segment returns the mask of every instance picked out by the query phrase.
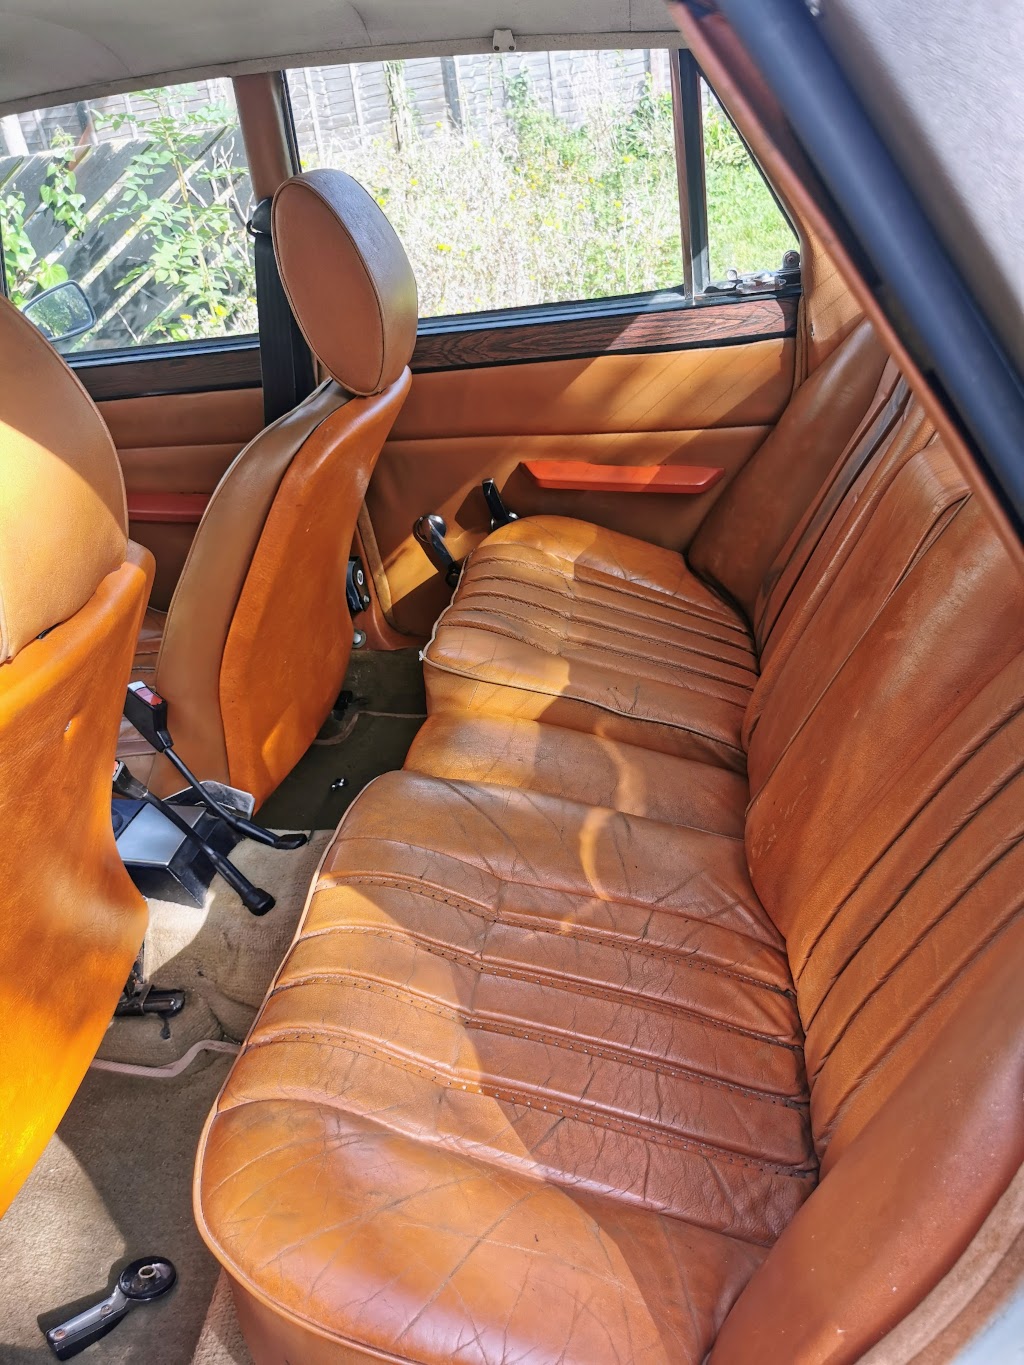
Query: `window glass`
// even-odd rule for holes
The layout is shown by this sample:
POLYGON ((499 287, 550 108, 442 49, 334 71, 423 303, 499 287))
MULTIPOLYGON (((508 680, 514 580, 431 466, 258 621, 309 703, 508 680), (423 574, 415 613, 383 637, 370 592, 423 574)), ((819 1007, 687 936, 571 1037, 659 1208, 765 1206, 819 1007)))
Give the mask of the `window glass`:
POLYGON ((303 167, 341 167, 365 185, 383 207, 406 246, 419 282, 421 314, 430 316, 593 298, 678 286, 683 278, 668 52, 635 50, 478 55, 306 68, 289 72, 289 85, 303 167))
MULTIPOLYGON (((0 220, 9 297, 22 308, 45 290, 70 280, 82 286, 96 322, 70 341, 58 342, 59 350, 73 352, 248 333, 257 330, 252 254, 245 227, 251 206, 251 191, 230 81, 214 80, 87 101, 5 118, 0 122, 0 220)), ((28 311, 37 321, 46 310, 46 302, 28 311)))
POLYGON ((796 236, 746 149, 735 128, 706 84, 701 80, 709 252, 709 272, 712 280, 722 280, 731 268, 742 274, 780 269, 785 251, 798 248, 796 236))

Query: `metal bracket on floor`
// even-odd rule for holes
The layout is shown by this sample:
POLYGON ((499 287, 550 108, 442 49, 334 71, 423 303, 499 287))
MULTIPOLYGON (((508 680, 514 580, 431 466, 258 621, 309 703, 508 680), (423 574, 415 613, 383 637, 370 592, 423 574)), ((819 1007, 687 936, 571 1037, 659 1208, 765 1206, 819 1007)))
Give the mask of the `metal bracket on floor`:
POLYGON ((114 1012, 114 1018, 142 1017, 146 1015, 156 1015, 162 1019, 161 1038, 170 1039, 169 1021, 183 1010, 186 998, 185 991, 178 989, 157 988, 143 978, 141 961, 137 961, 125 986, 114 1012))
POLYGON ((45 1340, 58 1360, 69 1360, 106 1335, 133 1309, 162 1297, 174 1287, 178 1276, 173 1263, 163 1257, 151 1256, 133 1261, 121 1271, 112 1292, 91 1306, 45 1332, 45 1340))

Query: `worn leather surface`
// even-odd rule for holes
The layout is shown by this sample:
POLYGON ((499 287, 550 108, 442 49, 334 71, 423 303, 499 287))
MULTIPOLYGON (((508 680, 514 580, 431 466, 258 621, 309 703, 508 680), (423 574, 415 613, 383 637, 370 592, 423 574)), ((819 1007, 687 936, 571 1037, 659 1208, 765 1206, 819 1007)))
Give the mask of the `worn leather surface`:
POLYGON ((541 518, 525 519, 492 535, 466 565, 456 600, 441 617, 424 657, 431 708, 438 710, 467 709, 545 721, 743 770, 740 730, 758 668, 748 624, 753 620, 758 645, 765 646, 781 603, 854 476, 890 436, 906 396, 868 324, 863 322, 800 388, 774 430, 701 527, 687 558, 579 522, 541 518), (717 584, 718 596, 701 579, 717 584))
MULTIPOLYGON (((326 380, 313 394, 254 438, 236 457, 213 492, 188 553, 164 622, 153 678, 165 700, 176 750, 197 776, 247 789, 259 805, 289 772, 310 744, 340 692, 354 632, 345 596, 345 577, 358 514, 375 461, 409 389, 408 361, 415 332, 415 291, 408 297, 404 251, 372 198, 348 176, 329 170, 296 177, 282 185, 275 199, 274 233, 280 268, 297 318, 326 368, 347 381, 326 380), (349 321, 343 328, 324 308, 343 294, 349 299, 349 321), (373 299, 374 321, 359 314, 373 299)), ((158 795, 179 789, 180 777, 166 759, 150 754, 126 731, 120 753, 158 795)), ((140 668, 149 671, 154 639, 140 641, 140 668)))
POLYGON ((687 553, 688 564, 702 577, 719 584, 750 618, 765 574, 811 500, 857 434, 865 415, 883 402, 896 378, 895 374, 871 402, 887 359, 870 324, 862 323, 802 385, 753 461, 749 462, 703 522, 687 553))
POLYGON ((373 395, 393 386, 408 366, 416 339, 418 308, 415 278, 401 242, 375 200, 363 186, 342 171, 318 168, 290 178, 275 191, 272 210, 272 230, 281 279, 294 315, 314 355, 337 382, 351 394, 373 395))
POLYGON ((40 633, 73 617, 91 598, 99 581, 124 563, 127 542, 125 494, 111 439, 89 396, 71 370, 33 324, 4 299, 0 298, 0 372, 3 376, 0 437, 3 466, 3 496, 0 500, 0 663, 10 662, 40 633))
POLYGON ((225 639, 219 682, 219 696, 231 784, 254 793, 258 803, 284 779, 308 748, 342 689, 354 632, 344 589, 357 514, 376 458, 408 389, 407 369, 384 393, 352 401, 332 414, 302 446, 285 474, 270 509, 225 639))
POLYGON ((734 836, 742 836, 749 787, 744 776, 729 769, 639 747, 582 730, 567 730, 537 721, 443 712, 429 716, 418 732, 405 760, 405 769, 458 780, 535 791, 673 824, 734 836))
POLYGON ((750 633, 736 611, 690 573, 681 555, 569 519, 535 518, 512 523, 490 536, 465 569, 455 601, 442 618, 423 656, 431 711, 471 709, 518 719, 543 720, 688 758, 709 760, 742 771, 745 762, 739 739, 744 711, 757 676, 750 633))
MULTIPOLYGON (((317 433, 327 419, 345 408, 346 397, 336 385, 327 383, 301 405, 260 433, 235 459, 213 493, 193 541, 164 622, 149 614, 138 646, 135 675, 154 685, 169 702, 168 714, 175 745, 187 764, 203 779, 230 782, 230 769, 220 705, 220 676, 226 639, 268 516, 284 475, 304 443, 317 433)), ((157 759, 126 725, 119 754, 161 796, 180 789, 180 776, 165 759, 157 759)))
MULTIPOLYGON (((115 443, 128 495, 140 493, 212 493, 237 454, 263 427, 262 393, 260 389, 229 389, 209 392, 138 397, 103 401, 97 405, 115 443)), ((150 605, 166 612, 189 551, 199 519, 193 525, 129 521, 129 535, 153 552, 157 565, 150 605)))
MULTIPOLYGON (((298 935, 210 1119, 198 1159, 195 1208, 204 1237, 229 1271, 256 1362, 489 1361, 856 1362, 948 1278, 1008 1188, 1024 1158, 1024 1004, 1017 986, 1024 960, 1024 580, 918 402, 862 331, 841 342, 808 383, 863 345, 868 378, 850 375, 846 427, 763 539, 736 552, 750 623, 670 551, 570 519, 532 517, 495 532, 472 557, 425 659, 430 716, 403 772, 380 779, 352 806, 320 873, 298 935)), ((828 404, 803 408, 806 422, 827 421, 828 404)))
POLYGON ((740 841, 546 797, 402 774, 380 778, 356 805, 325 864, 305 922, 209 1125, 196 1205, 205 1233, 253 1299, 271 1300, 343 1348, 352 1341, 405 1360, 457 1359, 472 1331, 478 1359, 656 1360, 697 1359, 712 1341, 721 1312, 813 1185, 800 1050, 783 944, 751 894, 740 841))
POLYGON ((787 404, 793 384, 795 342, 778 339, 674 352, 602 356, 415 374, 410 396, 383 451, 368 492, 367 509, 380 552, 379 591, 396 628, 426 637, 449 598, 445 585, 412 536, 412 521, 427 510, 441 513, 447 521, 452 552, 460 559, 474 549, 489 532, 489 515, 479 487, 485 477, 495 478, 509 506, 522 515, 558 515, 581 519, 676 550, 684 548, 731 481, 757 450, 787 404), (521 466, 533 457, 599 463, 711 465, 726 470, 722 481, 704 494, 684 497, 654 494, 625 498, 607 494, 540 489, 521 466))

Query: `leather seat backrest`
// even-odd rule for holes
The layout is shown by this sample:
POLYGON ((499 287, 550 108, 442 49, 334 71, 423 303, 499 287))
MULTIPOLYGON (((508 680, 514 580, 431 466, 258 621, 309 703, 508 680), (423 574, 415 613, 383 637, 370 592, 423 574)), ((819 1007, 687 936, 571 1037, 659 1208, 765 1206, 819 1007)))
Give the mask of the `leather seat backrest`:
MULTIPOLYGON (((355 522, 373 466, 406 394, 417 323, 416 283, 401 244, 376 202, 356 181, 338 171, 312 171, 285 182, 274 197, 273 234, 282 280, 302 332, 330 379, 298 407, 258 435, 232 463, 208 505, 171 603, 156 672, 156 687, 167 699, 176 748, 199 776, 233 783, 262 799, 286 776, 315 736, 341 689, 354 633, 344 591, 355 522)), ((165 760, 158 760, 147 780, 158 793, 181 785, 165 760)))
POLYGON ((32 324, 0 299, 0 822, 3 838, 0 919, 0 1214, 9 1203, 55 1129, 99 1044, 144 935, 147 910, 116 852, 111 821, 111 778, 124 693, 152 576, 152 556, 128 542, 124 489, 115 449, 100 416, 77 379, 32 324))
POLYGON ((748 719, 750 794, 746 838, 750 875, 764 906, 784 934, 804 1033, 811 1124, 822 1179, 737 1301, 711 1354, 713 1365, 732 1365, 785 1340, 787 1359, 858 1359, 948 1274, 1024 1161, 1024 1002, 1019 989, 1024 945, 1024 579, 913 400, 817 541, 778 614, 748 719))

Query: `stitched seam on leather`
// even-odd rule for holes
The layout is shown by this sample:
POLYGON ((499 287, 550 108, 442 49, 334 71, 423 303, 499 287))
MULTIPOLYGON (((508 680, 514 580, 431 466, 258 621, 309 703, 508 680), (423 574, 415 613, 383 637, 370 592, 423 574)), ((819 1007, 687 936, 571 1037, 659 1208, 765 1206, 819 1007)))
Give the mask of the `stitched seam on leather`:
MULTIPOLYGON (((674 675, 683 672, 686 680, 677 682, 674 676, 665 677, 647 672, 637 672, 638 657, 635 652, 618 648, 603 641, 575 640, 538 621, 522 618, 506 611, 504 620, 521 623, 529 630, 551 635, 556 647, 547 650, 541 642, 525 633, 503 628, 501 619, 496 616, 489 621, 469 621, 456 619, 451 625, 464 632, 477 630, 511 640, 548 657, 578 661, 587 665, 601 667, 601 655, 618 655, 627 660, 631 679, 677 690, 690 690, 726 704, 744 707, 747 700, 734 700, 715 690, 700 688, 687 680, 703 678, 724 688, 731 688, 749 695, 756 680, 756 673, 751 673, 751 681, 734 680, 693 664, 681 657, 662 661, 665 672, 674 675)), ((703 657, 713 657, 686 646, 678 646, 678 654, 690 653, 703 657)), ((726 667, 743 668, 724 660, 716 660, 726 667)))
POLYGON ((832 524, 842 512, 847 499, 864 473, 874 464, 880 464, 893 446, 888 437, 893 436, 909 403, 909 391, 897 381, 892 393, 862 430, 862 434, 853 441, 853 449, 847 458, 839 460, 827 489, 822 491, 817 507, 809 519, 791 555, 766 593, 763 607, 756 625, 756 634, 765 644, 770 637, 778 618, 832 524), (783 597, 766 630, 766 618, 774 605, 773 598, 784 578, 789 580, 783 591, 783 597), (868 446, 857 460, 856 452, 863 441, 868 446), (882 429, 872 436, 872 430, 880 422, 882 429))
MULTIPOLYGON (((482 976, 488 975, 618 1004, 626 1000, 639 1009, 674 1016, 684 1015, 699 1022, 703 1027, 718 1029, 791 1052, 802 1053, 802 1045, 799 1041, 793 1043, 719 1019, 710 1013, 702 1013, 696 1008, 676 1000, 663 1000, 623 985, 602 984, 516 964, 496 962, 450 947, 408 929, 398 933, 382 926, 366 925, 334 925, 322 930, 315 930, 303 935, 303 941, 339 934, 359 934, 417 946, 427 953, 464 966, 482 976)), ((799 1028, 794 1012, 794 1032, 799 1028)))
MULTIPOLYGON (((712 965, 703 965, 696 951, 685 951, 623 936, 618 937, 598 929, 591 930, 578 923, 572 926, 560 921, 557 927, 542 919, 497 911, 448 890, 446 895, 425 890, 422 881, 393 874, 363 874, 343 874, 334 882, 335 886, 379 885, 450 905, 495 925, 503 925, 529 933, 543 933, 555 936, 561 941, 566 939, 666 961, 732 980, 792 1000, 796 997, 794 992, 740 972, 712 965)), ((661 911, 652 906, 651 910, 700 926, 703 922, 697 917, 681 912, 661 911)), ((521 885, 506 881, 495 876, 494 880, 504 885, 521 885)))
MULTIPOLYGON (((903 887, 894 892, 885 913, 877 920, 868 933, 856 946, 834 974, 833 979, 805 1027, 809 1028, 830 996, 833 988, 845 971, 907 897, 926 874, 956 842, 967 828, 982 815, 990 804, 1011 787, 1024 771, 1024 762, 1008 774, 996 788, 986 794, 981 802, 962 814, 963 818, 948 828, 944 837, 903 887)), ((878 865, 893 850, 903 837, 902 833, 888 844, 883 857, 877 860, 878 865)), ((937 786, 929 801, 936 799, 942 792, 937 786)), ((974 885, 970 882, 961 894, 965 894, 974 885)), ((831 920, 838 917, 838 910, 831 920)))
MULTIPOLYGON (((748 649, 745 660, 733 659, 685 640, 658 639, 622 625, 616 620, 614 624, 606 624, 561 611, 545 603, 529 603, 537 612, 549 614, 569 626, 575 625, 641 641, 649 650, 656 646, 669 654, 693 654, 750 674, 756 681, 757 673, 748 649)), ((467 594, 468 600, 461 601, 454 615, 458 616, 458 611, 483 613, 493 610, 495 616, 503 614, 506 619, 519 622, 552 635, 560 642, 592 648, 602 653, 619 654, 635 662, 636 654, 601 640, 590 642, 559 633, 557 629, 529 617, 523 617, 506 608, 500 613, 495 609, 477 605, 481 598, 502 600, 517 608, 523 606, 523 600, 489 591, 467 594)), ((671 629, 701 635, 697 628, 673 623, 671 629)), ((672 667, 676 660, 665 659, 666 667, 672 667)), ((461 623, 456 623, 472 628, 474 623, 461 623)))
MULTIPOLYGON (((827 1062, 848 1031, 871 1002, 917 951, 957 909, 966 897, 976 890, 993 871, 1020 846, 1020 832, 1010 844, 988 860, 930 923, 924 926, 912 941, 904 941, 901 952, 890 962, 883 975, 877 977, 871 987, 863 992, 843 1022, 837 1025, 836 1037, 821 1056, 814 1074, 814 1081, 820 1076, 827 1062)), ((895 913, 905 898, 906 893, 902 893, 867 937, 861 942, 853 956, 858 956, 868 945, 874 935, 891 914, 895 913)), ((1003 923, 1003 927, 1024 905, 1023 896, 1003 923)), ((955 980, 965 969, 961 965, 947 981, 955 980)), ((951 839, 943 847, 940 853, 953 844, 951 839)), ((930 1008, 930 1004, 925 1006, 922 1014, 930 1008)), ((973 962, 976 953, 968 960, 973 962)))
MULTIPOLYGON (((978 735, 973 745, 965 749, 953 768, 942 768, 936 776, 934 786, 921 798, 902 824, 896 829, 825 921, 805 951, 804 963, 794 977, 797 984, 803 977, 812 956, 833 922, 842 912, 899 843, 924 816, 949 784, 963 773, 976 757, 1016 719, 1024 713, 1023 701, 1000 719, 994 720, 989 729, 978 735)), ((917 875, 921 875, 944 850, 949 842, 958 836, 964 825, 956 826, 934 850, 917 875)), ((1016 768, 993 795, 997 793, 1021 771, 1016 768)), ((917 879, 916 876, 900 894, 904 896, 917 879)), ((966 823, 973 819, 976 811, 967 816, 966 823)))
MULTIPOLYGON (((448 851, 424 848, 423 852, 429 852, 488 877, 505 887, 523 887, 578 900, 594 899, 603 904, 636 908, 648 914, 655 912, 664 914, 702 926, 708 923, 707 919, 691 915, 684 909, 668 906, 661 899, 656 903, 638 901, 626 895, 617 894, 614 898, 589 897, 578 889, 553 886, 525 880, 517 876, 514 880, 502 876, 487 866, 463 859, 448 851)), ((422 888, 429 885, 434 891, 433 899, 451 896, 453 904, 460 903, 472 911, 487 914, 494 913, 490 906, 423 876, 413 878, 403 873, 336 872, 330 871, 318 882, 318 888, 344 884, 362 876, 370 883, 373 878, 392 881, 396 889, 410 890, 415 894, 427 894, 422 888)), ((724 932, 782 956, 784 949, 779 944, 732 926, 717 926, 724 932)), ((382 836, 356 834, 347 839, 349 843, 360 841, 400 848, 407 853, 411 845, 382 836)), ((709 836, 739 842, 734 836, 713 833, 709 836)), ((781 993, 789 994, 788 988, 781 993)))
POLYGON ((325 1023, 316 1028, 282 1027, 251 1036, 246 1051, 293 1041, 308 1040, 319 1044, 340 1039, 346 1049, 422 1076, 443 1088, 457 1089, 528 1109, 542 1111, 564 1119, 589 1124, 673 1148, 692 1151, 714 1160, 791 1179, 814 1179, 817 1173, 810 1150, 803 1166, 758 1159, 692 1136, 685 1136, 650 1119, 620 1119, 597 1106, 590 1107, 563 1101, 542 1103, 537 1094, 517 1085, 458 1080, 439 1063, 416 1062, 384 1044, 378 1048, 353 1036, 349 1031, 325 1023))
MULTIPOLYGON (((907 581, 915 568, 919 565, 923 556, 918 550, 931 531, 936 530, 925 548, 931 548, 953 525, 956 515, 970 499, 965 499, 959 503, 950 517, 945 515, 948 510, 944 508, 934 516, 927 529, 918 540, 906 564, 878 604, 869 620, 865 622, 859 636, 850 644, 845 654, 828 677, 824 679, 814 698, 809 700, 802 717, 778 752, 757 793, 753 795, 748 806, 748 818, 800 736, 811 723, 827 694, 840 677, 899 590, 907 581)), ((830 587, 835 587, 839 580, 837 575, 830 587)))
MULTIPOLYGON (((570 560, 555 561, 569 565, 569 572, 554 566, 550 570, 544 565, 527 564, 528 568, 550 573, 563 581, 582 587, 599 588, 634 602, 664 604, 671 610, 685 604, 689 610, 716 625, 740 635, 750 646, 750 634, 745 624, 731 621, 725 614, 725 603, 722 616, 710 614, 705 606, 685 597, 681 591, 684 579, 680 579, 680 591, 676 593, 639 584, 639 590, 633 590, 626 584, 632 584, 635 580, 614 577, 579 565, 570 560)), ((473 556, 473 572, 467 579, 466 592, 471 591, 477 578, 494 577, 502 581, 515 580, 515 573, 486 575, 478 569, 481 564, 509 565, 513 570, 521 567, 522 561, 493 552, 506 547, 487 546, 485 542, 473 556)))
MULTIPOLYGON (((454 605, 466 607, 466 598, 482 596, 502 596, 518 603, 518 599, 483 585, 497 582, 508 589, 521 586, 526 590, 568 600, 573 605, 578 605, 598 611, 617 614, 631 620, 639 620, 670 629, 684 629, 697 630, 697 626, 685 626, 671 618, 677 616, 687 616, 707 627, 717 627, 731 632, 738 640, 731 640, 708 629, 703 632, 721 644, 752 652, 751 642, 745 632, 701 611, 700 607, 683 598, 666 600, 665 615, 660 616, 638 610, 635 606, 608 602, 581 593, 561 591, 558 586, 519 580, 512 574, 490 574, 479 572, 475 563, 474 570, 464 590, 463 599, 454 605)), ((597 585, 571 580, 576 586, 589 587, 597 585)), ((632 632, 642 638, 647 638, 638 632, 632 632)), ((634 597, 630 601, 642 600, 634 597)))
MULTIPOLYGON (((518 679, 514 682, 502 683, 481 678, 469 672, 465 672, 426 656, 423 661, 441 672, 473 682, 478 685, 482 683, 511 692, 518 691, 535 695, 551 697, 584 706, 591 706, 612 715, 644 725, 649 725, 683 733, 691 734, 707 743, 736 754, 746 763, 746 753, 736 744, 668 718, 649 717, 621 709, 591 698, 557 692, 551 689, 528 685, 518 679)), ((726 702, 738 709, 742 710, 741 704, 737 702, 726 702)), ((698 693, 720 700, 711 693, 698 693)))
POLYGON ((804 1112, 808 1109, 808 1100, 777 1090, 763 1090, 701 1071, 693 1066, 649 1053, 631 1050, 628 1045, 597 1041, 548 1027, 531 1027, 528 1023, 506 1022, 487 1013, 452 1006, 396 983, 367 979, 358 975, 354 968, 339 968, 331 971, 318 970, 291 976, 273 989, 267 999, 276 999, 291 990, 313 985, 358 989, 388 997, 460 1024, 466 1029, 520 1039, 556 1049, 594 1057, 732 1093, 744 1095, 755 1100, 804 1112))
POLYGON ((816 1148, 823 1151, 850 1104, 885 1064, 916 1030, 924 1025, 930 1013, 949 993, 961 978, 978 960, 1012 925, 1024 902, 1019 902, 1016 908, 983 939, 975 945, 975 949, 940 986, 917 1014, 904 1021, 904 1027, 891 1039, 886 1052, 876 1057, 867 1068, 851 1080, 845 1092, 836 1098, 831 1116, 814 1137, 816 1148))

